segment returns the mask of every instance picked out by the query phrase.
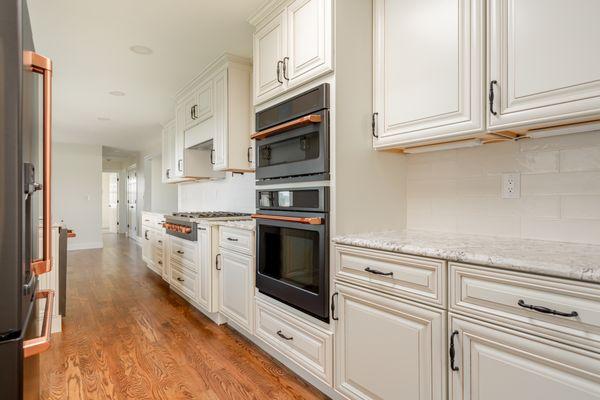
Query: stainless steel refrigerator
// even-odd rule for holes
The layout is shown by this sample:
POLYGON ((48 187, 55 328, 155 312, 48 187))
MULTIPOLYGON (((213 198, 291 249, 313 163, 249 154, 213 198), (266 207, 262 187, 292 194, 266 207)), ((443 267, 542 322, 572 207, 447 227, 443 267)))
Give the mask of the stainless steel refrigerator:
POLYGON ((39 354, 50 347, 52 305, 55 294, 51 291, 38 289, 38 277, 51 270, 51 168, 51 89, 52 69, 51 60, 34 52, 29 16, 25 0, 0 0, 0 400, 39 399, 39 354), (43 315, 38 310, 38 304, 45 309, 43 315))

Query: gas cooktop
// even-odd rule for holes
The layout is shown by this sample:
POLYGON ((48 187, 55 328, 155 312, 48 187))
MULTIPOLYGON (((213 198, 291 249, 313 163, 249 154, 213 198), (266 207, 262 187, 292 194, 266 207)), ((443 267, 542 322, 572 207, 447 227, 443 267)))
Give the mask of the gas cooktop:
POLYGON ((234 217, 243 218, 249 218, 251 214, 235 212, 211 211, 203 211, 201 212, 176 212, 172 214, 174 217, 196 219, 209 219, 230 218, 234 217))

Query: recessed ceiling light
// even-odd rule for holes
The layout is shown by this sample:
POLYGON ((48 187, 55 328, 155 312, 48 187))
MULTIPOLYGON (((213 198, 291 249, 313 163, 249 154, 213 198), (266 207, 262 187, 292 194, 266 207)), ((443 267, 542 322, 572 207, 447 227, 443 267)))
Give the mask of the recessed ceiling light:
POLYGON ((148 47, 140 45, 134 45, 129 48, 131 51, 137 54, 144 55, 149 55, 153 53, 153 50, 148 47))
POLYGON ((125 96, 125 92, 116 90, 114 91, 110 91, 109 94, 113 96, 122 97, 120 96, 125 96))
POLYGON ((98 117, 97 119, 100 121, 110 121, 110 118, 106 117, 98 117))

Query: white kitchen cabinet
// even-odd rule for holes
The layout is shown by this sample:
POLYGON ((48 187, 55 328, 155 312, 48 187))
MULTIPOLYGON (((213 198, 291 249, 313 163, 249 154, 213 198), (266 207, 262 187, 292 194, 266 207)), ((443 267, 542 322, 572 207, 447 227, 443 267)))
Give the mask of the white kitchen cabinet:
POLYGON ((600 27, 596 21, 600 11, 600 3, 596 0, 579 0, 566 2, 558 0, 532 0, 524 1, 490 0, 489 5, 489 34, 488 38, 489 58, 488 89, 494 91, 494 99, 488 116, 490 129, 502 130, 561 124, 600 117, 600 27))
POLYGON ((213 284, 212 253, 211 242, 211 226, 198 226, 198 239, 197 244, 199 253, 198 256, 198 268, 199 288, 197 296, 197 303, 210 312, 214 312, 213 307, 213 292, 212 288, 213 284))
POLYGON ((162 134, 162 183, 168 183, 173 176, 176 170, 175 159, 175 137, 176 133, 175 124, 174 120, 165 125, 162 134))
POLYGON ((254 45, 254 104, 260 104, 290 89, 308 82, 333 70, 333 46, 332 33, 333 29, 332 0, 296 0, 286 3, 274 2, 261 9, 250 21, 255 24, 254 45))
POLYGON ((253 259, 249 256, 241 254, 221 248, 218 258, 219 282, 219 311, 237 325, 251 333, 253 332, 254 264, 253 259))
POLYGON ((449 369, 449 400, 529 400, 534 399, 557 400, 573 399, 582 400, 600 400, 600 354, 566 346, 531 335, 514 332, 509 329, 499 328, 470 319, 451 315, 450 320, 449 339, 454 343, 456 352, 455 367, 456 371, 449 369))
POLYGON ((409 400, 446 399, 446 312, 408 301, 402 301, 390 296, 345 284, 337 284, 336 288, 334 317, 338 318, 335 333, 335 390, 351 399, 396 399, 400 398, 409 400))
POLYGON ((483 0, 374 0, 374 89, 373 142, 375 148, 402 147, 434 141, 445 141, 480 132, 485 129, 483 80, 485 68, 485 26, 485 5, 483 0))

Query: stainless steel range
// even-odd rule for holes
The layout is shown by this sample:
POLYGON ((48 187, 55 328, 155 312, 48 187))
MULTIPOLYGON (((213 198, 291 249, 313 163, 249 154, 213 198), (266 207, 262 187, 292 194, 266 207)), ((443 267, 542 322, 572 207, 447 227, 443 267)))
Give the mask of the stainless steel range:
POLYGON ((235 212, 211 211, 206 211, 202 212, 176 212, 171 215, 166 215, 164 226, 167 234, 195 242, 197 239, 198 222, 205 220, 237 220, 250 219, 250 214, 235 212))

